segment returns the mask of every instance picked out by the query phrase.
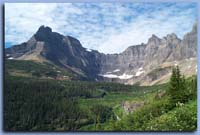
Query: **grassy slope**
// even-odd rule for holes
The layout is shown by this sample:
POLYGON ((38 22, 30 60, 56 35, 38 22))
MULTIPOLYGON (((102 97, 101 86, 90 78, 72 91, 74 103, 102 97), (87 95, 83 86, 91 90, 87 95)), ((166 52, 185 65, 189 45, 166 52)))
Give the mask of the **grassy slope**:
POLYGON ((5 72, 11 74, 9 75, 18 76, 31 77, 48 78, 55 78, 57 76, 66 76, 70 78, 74 78, 77 76, 69 70, 63 69, 52 64, 46 62, 40 63, 32 61, 26 60, 6 60, 5 63, 5 72))

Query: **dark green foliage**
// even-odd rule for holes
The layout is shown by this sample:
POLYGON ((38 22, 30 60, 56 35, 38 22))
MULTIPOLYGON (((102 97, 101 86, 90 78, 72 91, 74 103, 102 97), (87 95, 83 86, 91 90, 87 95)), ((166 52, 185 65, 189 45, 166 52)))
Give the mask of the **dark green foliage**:
POLYGON ((173 73, 169 84, 168 83, 159 85, 149 86, 133 86, 113 83, 103 82, 71 81, 61 81, 50 79, 44 79, 43 76, 46 75, 55 78, 58 73, 52 68, 49 70, 44 64, 44 68, 40 65, 35 66, 32 62, 25 62, 24 67, 20 66, 18 62, 14 61, 7 65, 5 76, 4 101, 4 130, 9 131, 74 131, 84 129, 88 129, 85 131, 100 131, 104 130, 115 131, 172 131, 192 131, 196 129, 197 113, 196 103, 197 93, 197 77, 195 76, 185 79, 180 73, 179 68, 173 69, 173 73), (124 101, 132 101, 132 97, 140 101, 144 100, 145 104, 142 107, 130 114, 124 116, 120 103, 124 101), (34 77, 23 77, 10 75, 10 71, 15 69, 30 72, 34 77), (164 93, 161 97, 156 99, 154 95, 164 93), (27 69, 32 63, 34 68, 27 69), (148 97, 152 98, 147 102, 145 101, 148 97), (122 111, 122 115, 118 113, 122 111), (166 88, 169 85, 169 89, 166 88))
POLYGON ((8 73, 5 77, 4 102, 5 103, 4 110, 4 129, 7 131, 43 131, 76 130, 82 126, 86 124, 96 123, 97 127, 96 128, 100 129, 101 123, 105 122, 113 115, 112 108, 103 105, 95 106, 91 110, 93 114, 89 114, 87 110, 80 110, 78 103, 76 98, 105 98, 107 91, 119 91, 126 87, 131 87, 120 84, 116 85, 116 87, 114 83, 97 83, 93 82, 71 81, 59 81, 39 79, 23 77, 15 76, 9 76, 8 73), (105 85, 109 85, 106 90, 101 88, 105 88, 105 85), (94 121, 93 116, 96 117, 94 121))
POLYGON ((63 86, 56 82, 51 81, 39 80, 25 79, 17 77, 6 77, 5 86, 4 97, 4 104, 5 102, 4 111, 4 129, 7 131, 27 131, 34 130, 38 131, 59 130, 60 127, 64 130, 75 130, 78 126, 78 122, 81 116, 81 113, 74 98, 64 98, 63 94, 64 90, 63 86))
POLYGON ((146 129, 146 130, 165 131, 192 131, 196 130, 197 126, 197 102, 196 100, 194 101, 189 103, 181 107, 175 109, 161 116, 156 118, 149 122, 145 125, 146 129))
POLYGON ((197 90, 194 90, 195 88, 195 86, 193 86, 198 84, 195 84, 195 82, 192 84, 188 85, 190 87, 187 87, 188 81, 187 83, 186 80, 184 76, 182 75, 181 74, 178 66, 176 67, 174 67, 172 71, 172 75, 171 76, 169 85, 168 94, 170 97, 171 105, 174 106, 180 103, 184 103, 188 101, 190 96, 191 96, 192 93, 190 92, 195 91, 197 90), (194 88, 191 89, 190 86, 194 88))
POLYGON ((189 78, 188 79, 186 82, 186 84, 188 88, 188 93, 187 96, 188 94, 188 99, 191 100, 198 98, 197 97, 197 76, 193 76, 189 78))
POLYGON ((46 74, 46 76, 54 78, 58 77, 57 76, 57 72, 55 71, 48 71, 46 74))
POLYGON ((104 130, 108 131, 112 131, 116 129, 120 129, 117 127, 116 121, 116 118, 113 114, 108 121, 108 123, 104 128, 104 130))
POLYGON ((114 124, 115 130, 130 131, 144 131, 146 128, 145 124, 156 117, 157 117, 167 112, 168 110, 169 104, 168 99, 164 98, 166 99, 164 99, 160 101, 156 101, 153 103, 145 105, 145 106, 138 110, 133 113, 132 113, 127 116, 122 120, 114 124))
POLYGON ((34 71, 32 72, 32 76, 41 77, 42 76, 40 72, 34 71))
POLYGON ((46 62, 42 63, 34 62, 35 61, 21 60, 6 60, 5 63, 5 67, 7 74, 10 70, 10 72, 16 71, 20 71, 26 73, 30 73, 35 77, 47 76, 55 78, 56 76, 60 74, 72 77, 76 75, 74 74, 69 71, 65 69, 65 70, 58 67, 52 64, 46 62), (58 71, 60 72, 57 72, 58 71))
POLYGON ((102 123, 105 122, 112 116, 113 112, 112 113, 112 108, 102 105, 98 105, 98 104, 94 106, 91 108, 92 115, 93 113, 95 117, 95 119, 94 117, 95 121, 102 123))
POLYGON ((117 131, 195 131, 197 128, 197 105, 196 100, 194 100, 190 103, 184 104, 179 105, 181 106, 176 107, 171 110, 170 104, 169 100, 165 97, 167 99, 163 99, 159 101, 153 101, 155 102, 147 105, 146 105, 140 109, 128 115, 121 120, 120 121, 112 120, 113 124, 109 123, 104 129, 106 130, 117 131))
POLYGON ((155 99, 150 103, 148 103, 143 107, 128 115, 123 118, 122 120, 118 121, 113 121, 112 119, 113 124, 109 124, 104 128, 105 130, 130 131, 192 131, 196 130, 197 126, 197 105, 196 101, 197 95, 197 77, 195 76, 191 77, 186 80, 180 73, 180 72, 177 66, 173 71, 170 82, 170 88, 167 92, 169 93, 165 95, 160 99, 155 99))

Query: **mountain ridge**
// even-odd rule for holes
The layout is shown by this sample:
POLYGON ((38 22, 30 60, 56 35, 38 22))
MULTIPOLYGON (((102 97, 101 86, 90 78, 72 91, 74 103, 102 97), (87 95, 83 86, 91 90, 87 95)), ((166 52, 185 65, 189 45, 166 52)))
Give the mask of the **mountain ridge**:
POLYGON ((149 72, 153 70, 164 63, 168 62, 179 61, 190 58, 196 57, 197 53, 197 23, 195 23, 192 30, 184 35, 183 39, 179 39, 175 33, 169 34, 162 38, 160 38, 153 34, 149 39, 147 43, 142 43, 139 45, 131 46, 126 49, 121 53, 109 54, 101 53, 95 50, 89 50, 83 47, 78 39, 74 38, 70 36, 64 36, 56 32, 53 32, 51 28, 47 26, 41 26, 38 30, 28 41, 16 46, 5 49, 6 56, 10 59, 30 60, 43 61, 49 61, 58 66, 65 68, 69 68, 75 72, 79 74, 87 77, 91 80, 98 80, 111 81, 123 83, 133 84, 145 76, 149 72))

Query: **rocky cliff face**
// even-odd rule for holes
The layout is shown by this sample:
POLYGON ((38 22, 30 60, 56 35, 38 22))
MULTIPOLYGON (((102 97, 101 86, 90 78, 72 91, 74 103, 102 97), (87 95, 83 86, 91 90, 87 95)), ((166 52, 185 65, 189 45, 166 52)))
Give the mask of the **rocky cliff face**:
MULTIPOLYGON (((147 75, 152 71, 156 69, 159 69, 162 64, 169 63, 171 67, 177 64, 177 61, 181 61, 185 59, 192 58, 197 56, 197 23, 195 23, 191 32, 187 33, 184 37, 183 40, 179 39, 174 33, 168 35, 162 38, 158 38, 155 34, 151 36, 146 44, 143 44, 129 47, 123 52, 119 54, 115 54, 105 55, 103 59, 102 60, 102 64, 101 75, 109 81, 115 81, 125 83, 135 83, 139 81, 137 80, 142 80, 142 78, 149 78, 147 75)), ((158 78, 170 72, 169 68, 164 68, 167 70, 158 70, 161 72, 156 72, 158 78)))
POLYGON ((32 36, 30 40, 26 42, 19 45, 14 46, 5 50, 6 56, 10 59, 16 59, 48 61, 65 68, 69 68, 75 72, 87 77, 88 78, 94 80, 100 80, 113 81, 123 83, 129 83, 133 84, 145 77, 151 71, 157 68, 164 63, 169 62, 179 61, 197 56, 197 24, 195 24, 191 32, 187 33, 182 40, 177 37, 174 33, 170 34, 163 38, 159 38, 155 35, 151 36, 146 44, 143 43, 140 45, 131 46, 123 52, 119 54, 104 54, 94 50, 90 51, 83 47, 78 40, 72 37, 68 36, 64 36, 56 32, 52 32, 51 28, 42 26, 39 28, 35 35, 32 36))
POLYGON ((18 59, 25 59, 29 58, 29 60, 35 60, 34 57, 40 58, 41 59, 46 60, 64 68, 69 68, 75 72, 88 77, 88 79, 94 79, 98 73, 100 69, 97 61, 99 53, 96 53, 96 51, 91 52, 87 51, 82 46, 78 40, 72 37, 68 36, 64 36, 58 33, 54 32, 52 32, 51 28, 47 27, 41 26, 38 30, 29 41, 12 47, 5 50, 6 54, 11 58, 18 59), (37 56, 35 56, 35 52, 37 52, 37 56))
POLYGON ((191 32, 187 33, 184 37, 181 43, 181 49, 180 53, 181 51, 181 56, 185 57, 183 58, 197 57, 197 23, 195 23, 193 27, 191 32))

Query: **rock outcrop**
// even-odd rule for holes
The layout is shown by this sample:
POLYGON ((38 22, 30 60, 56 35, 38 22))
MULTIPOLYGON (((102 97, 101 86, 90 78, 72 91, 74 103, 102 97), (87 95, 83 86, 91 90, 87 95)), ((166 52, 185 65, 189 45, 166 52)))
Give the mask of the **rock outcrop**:
MULTIPOLYGON (((164 63, 169 62, 180 61, 185 59, 192 58, 197 56, 197 22, 193 27, 192 31, 188 33, 184 36, 183 40, 179 39, 174 33, 166 35, 166 37, 160 38, 153 34, 149 39, 147 43, 128 47, 126 50, 121 53, 117 54, 104 54, 94 50, 88 51, 86 48, 82 47, 81 43, 76 39, 70 36, 64 36, 58 33, 52 31, 50 27, 41 26, 35 34, 28 41, 21 44, 6 49, 5 51, 7 58, 17 59, 32 60, 48 61, 57 65, 64 68, 68 68, 81 75, 86 77, 90 80, 97 80, 112 81, 116 82, 132 84, 137 82, 149 74, 149 72, 154 70, 164 63)), ((166 73, 166 71, 162 71, 162 75, 166 73)))

